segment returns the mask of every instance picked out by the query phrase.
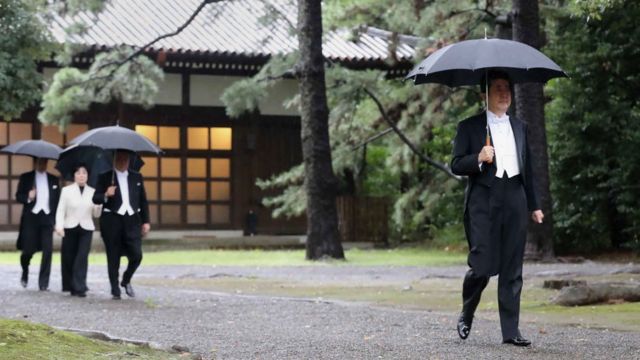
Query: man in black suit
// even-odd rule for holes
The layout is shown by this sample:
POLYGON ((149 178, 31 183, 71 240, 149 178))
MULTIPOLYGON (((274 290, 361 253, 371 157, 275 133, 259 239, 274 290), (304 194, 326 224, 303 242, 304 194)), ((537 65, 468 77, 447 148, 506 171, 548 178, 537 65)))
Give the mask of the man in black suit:
POLYGON ((26 288, 28 283, 29 264, 34 253, 42 250, 42 257, 39 276, 39 290, 44 291, 48 290, 52 254, 53 234, 53 228, 55 221, 55 215, 60 194, 59 179, 55 176, 46 172, 48 159, 38 157, 35 161, 35 170, 22 174, 20 177, 16 194, 16 200, 23 204, 17 248, 22 251, 20 259, 22 270, 21 285, 26 288))
POLYGON ((506 113, 511 103, 512 87, 508 75, 501 72, 489 72, 488 111, 465 120, 459 124, 453 147, 452 171, 458 175, 469 176, 465 195, 464 214, 465 231, 469 246, 468 264, 470 268, 465 276, 463 284, 463 308, 457 324, 458 335, 465 340, 470 333, 473 317, 483 291, 491 276, 498 274, 498 302, 503 342, 519 346, 528 346, 532 342, 522 337, 519 328, 520 297, 522 286, 522 270, 528 215, 529 211, 534 222, 541 223, 543 218, 534 189, 534 178, 532 171, 526 124, 506 113), (490 145, 485 141, 490 134, 490 145))
POLYGON ((118 150, 115 157, 115 170, 102 174, 99 178, 93 198, 94 204, 104 204, 100 220, 100 227, 108 262, 108 272, 113 299, 117 300, 121 298, 120 286, 124 287, 126 294, 130 297, 134 297, 135 293, 131 283, 132 276, 140 264, 142 259, 141 238, 149 232, 150 226, 148 205, 142 174, 129 170, 130 151, 118 150), (121 255, 126 255, 128 259, 128 265, 122 277, 122 281, 118 285, 120 261, 121 255))

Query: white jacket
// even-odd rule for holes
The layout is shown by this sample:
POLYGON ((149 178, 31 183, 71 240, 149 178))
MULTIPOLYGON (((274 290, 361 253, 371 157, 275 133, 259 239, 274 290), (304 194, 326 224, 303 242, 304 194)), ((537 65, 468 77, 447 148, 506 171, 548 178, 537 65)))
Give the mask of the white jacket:
POLYGON ((80 225, 83 229, 91 231, 95 230, 95 226, 92 218, 95 206, 92 201, 95 189, 86 184, 81 194, 78 183, 74 183, 66 186, 62 189, 56 215, 56 220, 55 229, 70 229, 80 225))

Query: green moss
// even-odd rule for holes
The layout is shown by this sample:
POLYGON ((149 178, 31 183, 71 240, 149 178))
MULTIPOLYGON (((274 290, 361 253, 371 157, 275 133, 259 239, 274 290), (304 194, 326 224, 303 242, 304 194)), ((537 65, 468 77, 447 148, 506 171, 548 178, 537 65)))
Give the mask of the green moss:
POLYGON ((73 333, 57 330, 45 325, 16 320, 0 319, 0 354, 3 359, 27 360, 50 359, 62 359, 66 360, 83 359, 178 359, 178 355, 168 353, 134 345, 106 342, 86 338, 73 333))

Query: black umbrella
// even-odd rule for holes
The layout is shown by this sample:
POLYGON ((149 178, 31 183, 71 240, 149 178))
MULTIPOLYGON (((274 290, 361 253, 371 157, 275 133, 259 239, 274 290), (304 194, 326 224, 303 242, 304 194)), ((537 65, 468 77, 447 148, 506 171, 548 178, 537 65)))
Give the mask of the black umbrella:
POLYGON ((413 68, 406 78, 414 80, 415 84, 430 83, 437 83, 447 85, 451 87, 465 85, 478 85, 488 70, 499 70, 507 73, 513 83, 536 82, 545 82, 552 78, 561 77, 567 77, 566 73, 554 62, 538 50, 526 44, 517 41, 498 39, 478 39, 463 41, 446 46, 434 52, 413 68))
POLYGON ((81 134, 69 142, 70 145, 95 146, 105 149, 123 149, 135 152, 149 152, 157 154, 161 154, 161 149, 146 137, 130 129, 116 125, 117 126, 111 126, 96 128, 81 134))
POLYGON ((49 142, 41 140, 23 140, 3 147, 0 151, 17 155, 26 155, 38 158, 58 159, 59 154, 62 152, 62 148, 49 142))
MULTIPOLYGON (((540 51, 526 44, 510 40, 485 38, 485 39, 468 40, 452 44, 437 50, 413 68, 404 79, 413 79, 415 84, 432 83, 437 83, 451 86, 478 85, 490 70, 497 70, 507 73, 513 83, 539 82, 543 83, 553 78, 568 76, 559 66, 540 51)), ((490 132, 487 124, 486 144, 490 145, 490 132)), ((488 105, 488 87, 485 91, 488 105)))
MULTIPOLYGON (((62 151, 55 167, 61 174, 64 179, 70 181, 74 181, 74 170, 78 165, 82 164, 86 166, 89 172, 88 185, 95 187, 99 175, 113 169, 113 161, 114 155, 113 151, 100 148, 96 146, 83 146, 73 145, 62 151)), ((129 170, 138 171, 145 164, 137 153, 130 153, 129 170)))

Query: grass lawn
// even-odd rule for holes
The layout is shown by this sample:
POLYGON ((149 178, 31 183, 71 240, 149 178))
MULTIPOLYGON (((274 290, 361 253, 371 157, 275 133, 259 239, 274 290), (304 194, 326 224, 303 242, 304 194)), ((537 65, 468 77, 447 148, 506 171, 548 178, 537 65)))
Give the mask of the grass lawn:
MULTIPOLYGON (((466 254, 462 252, 438 250, 416 247, 412 248, 360 250, 356 249, 345 251, 346 261, 327 260, 318 262, 305 260, 305 250, 205 250, 144 252, 143 265, 216 265, 259 266, 289 266, 312 265, 320 266, 337 265, 377 265, 400 266, 433 266, 462 265, 466 263, 466 254)), ((0 252, 0 264, 19 265, 19 252, 0 252)), ((89 263, 106 265, 106 257, 104 253, 94 253, 90 255, 89 263)), ((60 264, 59 253, 55 252, 53 259, 54 264, 60 264)), ((32 265, 39 263, 40 257, 39 253, 33 257, 32 265)))
POLYGON ((174 359, 182 358, 178 355, 135 345, 100 341, 86 338, 73 333, 57 330, 45 325, 15 320, 0 319, 0 358, 5 359, 26 360, 49 359, 174 359))

